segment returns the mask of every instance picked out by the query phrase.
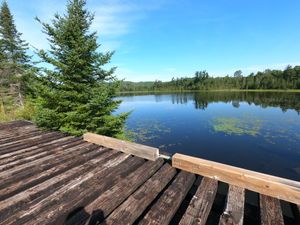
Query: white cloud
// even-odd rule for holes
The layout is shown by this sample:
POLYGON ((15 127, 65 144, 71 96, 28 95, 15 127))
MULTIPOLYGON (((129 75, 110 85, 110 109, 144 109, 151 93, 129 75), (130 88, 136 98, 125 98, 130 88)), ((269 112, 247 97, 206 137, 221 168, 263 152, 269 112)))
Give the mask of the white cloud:
POLYGON ((95 15, 94 21, 91 29, 98 31, 101 36, 117 37, 128 33, 137 17, 135 14, 137 10, 136 6, 132 5, 125 5, 121 3, 108 3, 107 5, 103 5, 93 8, 95 15))
POLYGON ((22 39, 26 40, 33 48, 43 49, 47 49, 49 46, 46 35, 42 31, 42 26, 39 22, 34 19, 37 17, 43 22, 50 22, 56 12, 61 13, 65 10, 64 2, 55 0, 52 1, 42 0, 39 1, 29 1, 26 5, 18 6, 18 1, 14 2, 13 0, 8 3, 12 2, 13 12, 16 24, 18 31, 22 33, 22 39))
MULTIPOLYGON (((121 38, 122 36, 134 31, 138 22, 147 16, 147 12, 158 9, 164 4, 164 0, 152 0, 146 1, 130 0, 87 0, 87 6, 88 10, 94 13, 94 20, 91 29, 97 31, 102 45, 101 50, 116 50, 121 48, 122 44, 121 38)), ((45 35, 41 32, 42 26, 33 18, 37 16, 44 22, 50 22, 56 12, 60 14, 65 13, 67 1, 53 0, 32 0, 25 4, 23 1, 20 6, 19 0, 12 0, 9 2, 14 7, 13 11, 14 11, 16 23, 18 30, 23 33, 23 38, 33 46, 39 49, 47 49, 49 45, 45 35)))

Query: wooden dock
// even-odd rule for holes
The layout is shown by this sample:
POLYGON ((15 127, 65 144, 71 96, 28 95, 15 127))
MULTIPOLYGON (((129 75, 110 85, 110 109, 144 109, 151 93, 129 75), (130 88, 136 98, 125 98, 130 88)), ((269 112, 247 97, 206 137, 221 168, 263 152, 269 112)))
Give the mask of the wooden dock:
POLYGON ((105 147, 92 143, 96 136, 88 134, 85 138, 73 137, 57 132, 42 131, 26 120, 0 124, 0 224, 6 225, 15 224, 87 224, 92 225, 155 224, 159 225, 170 224, 217 224, 221 225, 228 224, 237 225, 248 224, 279 225, 300 224, 299 182, 264 175, 216 163, 211 163, 180 155, 174 155, 173 162, 161 158, 158 152, 153 148, 134 144, 127 147, 126 143, 113 141, 105 138, 103 140, 110 143, 105 147), (146 159, 128 154, 133 149, 136 155, 143 156, 137 151, 140 147, 146 151, 146 159))

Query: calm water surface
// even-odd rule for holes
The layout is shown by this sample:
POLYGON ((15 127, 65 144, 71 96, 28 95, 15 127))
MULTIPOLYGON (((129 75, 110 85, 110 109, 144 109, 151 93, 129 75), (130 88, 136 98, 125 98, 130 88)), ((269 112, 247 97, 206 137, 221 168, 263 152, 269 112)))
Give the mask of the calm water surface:
POLYGON ((121 112, 132 111, 127 123, 127 128, 135 142, 157 147, 164 151, 172 153, 178 152, 262 172, 300 181, 300 93, 246 92, 199 92, 195 93, 151 94, 147 95, 125 95, 118 98, 123 101, 117 113, 121 112))

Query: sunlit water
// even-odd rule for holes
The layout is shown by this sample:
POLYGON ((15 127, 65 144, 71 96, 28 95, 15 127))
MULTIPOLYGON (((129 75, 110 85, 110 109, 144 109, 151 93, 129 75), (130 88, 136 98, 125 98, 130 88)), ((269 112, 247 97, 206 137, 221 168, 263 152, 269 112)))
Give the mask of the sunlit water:
POLYGON ((136 142, 152 146, 158 147, 163 151, 174 153, 178 152, 211 160, 292 179, 300 181, 300 93, 240 92, 200 92, 196 93, 157 94, 143 95, 127 95, 119 97, 123 101, 119 109, 116 113, 132 111, 126 126, 132 137, 136 142))

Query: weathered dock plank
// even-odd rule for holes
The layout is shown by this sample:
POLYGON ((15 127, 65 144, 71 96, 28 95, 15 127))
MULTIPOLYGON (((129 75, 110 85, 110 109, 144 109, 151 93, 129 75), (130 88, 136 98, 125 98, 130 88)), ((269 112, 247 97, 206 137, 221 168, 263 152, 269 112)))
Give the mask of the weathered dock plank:
MULTIPOLYGON (((65 211, 69 212, 73 210, 78 206, 80 206, 80 201, 88 201, 90 196, 97 193, 102 188, 108 187, 109 183, 104 183, 100 181, 111 172, 113 176, 111 180, 118 179, 118 175, 121 173, 125 173, 132 168, 128 168, 127 163, 132 163, 133 168, 141 163, 141 160, 130 158, 126 155, 118 155, 117 157, 106 162, 100 167, 93 167, 92 170, 79 175, 78 170, 73 170, 73 179, 69 180, 69 182, 64 181, 63 185, 58 188, 53 188, 53 179, 49 180, 49 182, 45 182, 37 186, 41 188, 37 190, 34 186, 25 198, 23 192, 17 197, 21 198, 22 205, 20 208, 20 199, 16 199, 17 205, 19 207, 8 207, 5 205, 0 207, 0 209, 4 208, 8 212, 6 215, 15 211, 12 217, 7 218, 3 220, 4 224, 12 224, 19 222, 29 224, 36 222, 30 220, 38 215, 40 219, 40 223, 47 224, 57 224, 52 221, 63 215, 65 211), (32 200, 32 190, 35 194, 36 198, 32 200), (40 199, 41 193, 42 193, 44 198, 40 199), (79 201, 77 205, 75 201, 79 201), (49 215, 53 215, 50 219, 49 215), (51 190, 49 187, 50 184, 51 190)), ((69 171, 59 177, 64 177, 68 174, 70 179, 69 171)))
POLYGON ((26 158, 33 156, 37 154, 45 153, 46 154, 54 149, 67 144, 74 144, 74 146, 81 142, 82 141, 72 137, 61 137, 63 138, 56 139, 43 144, 38 145, 20 150, 5 154, 1 155, 0 156, 0 165, 5 164, 19 160, 23 160, 26 158))
MULTIPOLYGON (((99 163, 104 163, 103 166, 107 166, 111 163, 115 163, 119 158, 123 159, 124 157, 119 156, 115 151, 113 156, 117 156, 118 157, 108 158, 98 157, 89 162, 79 166, 73 168, 61 174, 36 185, 10 197, 5 199, 1 201, 0 210, 0 221, 7 217, 16 212, 23 208, 28 208, 30 202, 38 201, 50 195, 58 189, 66 184, 70 181, 75 180, 76 177, 83 176, 88 173, 95 169, 97 169, 96 166, 99 163)), ((103 170, 103 167, 97 168, 103 170)))
POLYGON ((21 149, 28 147, 29 147, 44 143, 66 136, 67 135, 55 132, 51 132, 39 136, 35 138, 30 138, 23 141, 18 141, 5 146, 2 145, 0 148, 0 154, 4 154, 21 149))
POLYGON ((36 135, 39 135, 45 133, 44 131, 36 130, 32 131, 31 131, 24 133, 26 134, 20 135, 10 135, 6 137, 0 137, 1 138, 0 141, 0 147, 3 144, 10 143, 21 140, 32 137, 36 135))
POLYGON ((42 132, 35 127, 36 126, 30 125, 32 126, 23 127, 15 130, 9 129, 8 129, 4 131, 3 130, 1 131, 0 129, 0 139, 4 141, 11 138, 13 139, 17 137, 20 137, 25 136, 32 133, 37 133, 42 132))
POLYGON ((142 186, 135 192, 124 202, 116 209, 109 216, 102 224, 110 225, 117 224, 133 224, 140 215, 144 212, 147 207, 158 195, 174 176, 176 174, 176 170, 169 165, 170 164, 166 164, 153 176, 142 186))
POLYGON ((140 167, 133 173, 124 178, 114 186, 103 193, 97 198, 74 216, 65 224, 69 225, 84 224, 85 222, 93 224, 99 223, 126 199, 141 185, 151 177, 163 164, 163 160, 159 160, 155 161, 149 161, 140 167))
POLYGON ((52 145, 52 146, 45 149, 46 148, 39 148, 39 151, 41 152, 34 152, 35 154, 27 156, 28 155, 24 154, 24 157, 20 159, 17 159, 13 157, 6 158, 6 160, 0 160, 0 172, 4 170, 7 170, 16 166, 35 161, 51 155, 56 155, 61 153, 66 147, 71 148, 69 147, 74 147, 80 144, 80 143, 84 143, 80 140, 76 141, 73 141, 65 143, 67 144, 60 143, 60 145, 52 145))
POLYGON ((169 224, 187 193, 190 188, 195 180, 195 175, 187 172, 181 171, 174 180, 169 187, 165 190, 160 198, 154 204, 149 210, 139 223, 139 224, 144 225, 150 224, 165 225, 169 224))
POLYGON ((284 223, 280 202, 280 200, 274 198, 269 196, 263 195, 261 193, 260 198, 260 203, 261 221, 261 225, 283 225, 284 223))
POLYGON ((72 159, 62 163, 38 173, 31 176, 27 176, 23 179, 16 181, 11 185, 7 187, 0 190, 0 200, 1 200, 16 194, 33 186, 40 183, 52 178, 69 170, 80 165, 84 166, 87 161, 88 163, 88 167, 93 167, 97 165, 96 163, 104 162, 104 160, 113 155, 117 152, 100 148, 102 149, 95 149, 94 151, 86 153, 82 157, 72 158, 72 159), (93 159, 97 160, 95 161, 88 161, 93 159), (100 161, 97 162, 98 157, 100 161))
POLYGON ((24 142, 40 138, 42 136, 46 136, 50 134, 57 134, 61 135, 61 133, 55 132, 43 132, 38 130, 34 132, 28 134, 28 133, 25 134, 20 136, 16 136, 7 138, 1 138, 1 142, 0 147, 1 150, 8 148, 6 147, 17 145, 21 143, 26 143, 24 142), (5 140, 9 139, 8 140, 8 141, 5 140))
POLYGON ((0 125, 0 129, 5 130, 3 129, 13 128, 17 128, 30 125, 30 126, 34 126, 33 125, 31 122, 23 120, 17 120, 8 122, 4 123, 1 123, 0 125))
POLYGON ((245 189, 243 188, 232 185, 230 185, 229 188, 227 199, 226 207, 223 213, 220 218, 219 225, 243 225, 244 214, 245 196, 245 189))
POLYGON ((26 132, 35 131, 39 129, 31 123, 26 121, 18 121, 20 122, 16 122, 4 123, 0 124, 0 137, 4 137, 6 133, 7 134, 10 136, 21 134, 26 134, 26 132))
MULTIPOLYGON (((69 212, 75 210, 76 212, 78 208, 91 202, 98 196, 105 191, 110 188, 121 180, 129 174, 133 172, 145 162, 141 158, 136 158, 128 157, 128 158, 109 168, 107 168, 101 172, 98 172, 89 179, 82 183, 82 179, 80 179, 81 184, 79 188, 77 184, 74 189, 74 184, 70 184, 70 187, 64 191, 59 191, 56 193, 54 193, 55 197, 51 196, 50 203, 54 201, 56 206, 48 208, 46 212, 42 213, 36 212, 39 217, 42 221, 46 221, 44 224, 61 224, 67 219, 69 212), (109 182, 102 182, 103 179, 109 179, 109 182), (133 166, 129 167, 128 168, 128 163, 133 166), (59 198, 59 202, 57 202, 57 198, 59 198)), ((27 222, 27 224, 36 224, 33 222, 27 222)), ((41 206, 45 208, 45 203, 42 203, 41 206)), ((44 200, 48 203, 49 199, 44 200)))
POLYGON ((38 128, 31 123, 26 123, 28 124, 23 124, 18 126, 11 124, 13 125, 5 126, 7 125, 1 126, 0 135, 1 138, 17 136, 21 135, 25 135, 31 132, 37 131, 41 131, 38 128))
POLYGON ((179 224, 182 225, 190 225, 197 224, 202 225, 206 224, 207 219, 212 207, 217 191, 218 186, 218 182, 215 180, 206 177, 202 179, 201 183, 198 188, 197 191, 193 197, 184 215, 179 224))
POLYGON ((55 155, 51 155, 22 165, 0 172, 0 180, 1 178, 0 188, 2 188, 12 183, 37 173, 53 167, 63 162, 70 160, 74 157, 79 156, 79 155, 93 150, 98 147, 92 145, 88 143, 83 143, 80 145, 78 145, 74 147, 68 148, 61 152, 55 155))

